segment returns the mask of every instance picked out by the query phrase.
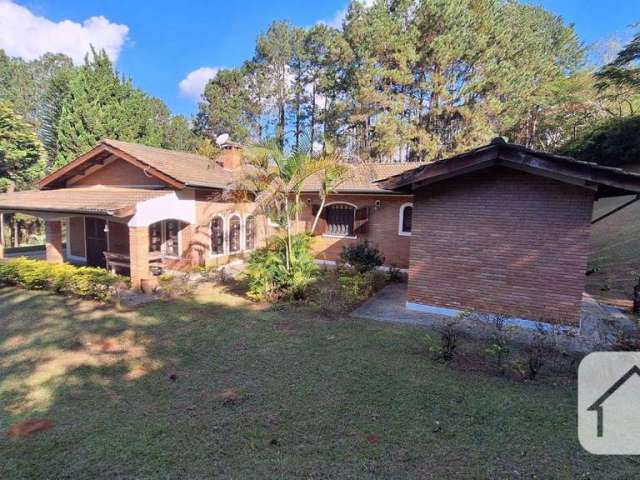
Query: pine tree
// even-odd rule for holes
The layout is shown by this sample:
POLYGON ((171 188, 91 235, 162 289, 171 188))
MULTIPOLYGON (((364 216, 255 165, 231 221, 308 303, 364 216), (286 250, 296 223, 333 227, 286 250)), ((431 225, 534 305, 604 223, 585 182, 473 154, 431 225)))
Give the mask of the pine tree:
POLYGON ((0 192, 4 192, 13 185, 18 189, 24 189, 30 187, 34 181, 41 177, 44 172, 44 150, 36 135, 33 127, 18 116, 8 102, 0 102, 0 192))

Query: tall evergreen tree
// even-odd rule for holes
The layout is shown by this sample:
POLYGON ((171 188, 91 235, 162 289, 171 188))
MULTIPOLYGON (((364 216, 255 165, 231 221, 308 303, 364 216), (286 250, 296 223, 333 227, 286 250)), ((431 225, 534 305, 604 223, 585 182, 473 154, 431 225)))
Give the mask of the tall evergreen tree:
POLYGON ((56 168, 64 165, 88 150, 102 139, 106 137, 156 146, 161 146, 163 139, 163 132, 157 118, 163 115, 164 106, 134 87, 130 80, 119 77, 105 52, 92 50, 91 54, 87 56, 85 63, 72 77, 69 82, 69 89, 63 101, 58 126, 58 151, 55 163, 56 168))
POLYGON ((44 150, 34 131, 34 127, 26 122, 19 116, 15 112, 9 103, 2 101, 0 105, 0 192, 4 192, 13 186, 18 189, 23 189, 27 188, 44 173, 44 150))

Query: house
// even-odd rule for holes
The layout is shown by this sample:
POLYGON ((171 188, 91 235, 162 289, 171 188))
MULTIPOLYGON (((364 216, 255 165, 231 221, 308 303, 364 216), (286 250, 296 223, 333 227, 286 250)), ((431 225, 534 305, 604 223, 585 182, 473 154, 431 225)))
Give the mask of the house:
MULTIPOLYGON (((246 253, 261 245, 277 229, 265 218, 254 214, 254 204, 230 195, 241 158, 241 146, 231 143, 225 144, 216 162, 195 154, 173 151, 106 139, 90 151, 44 178, 38 184, 39 190, 0 194, 0 213, 20 212, 46 219, 46 259, 51 262, 67 261, 108 268, 130 274, 133 287, 140 287, 142 279, 152 279, 155 266, 170 269, 186 269, 198 265, 221 265, 244 258, 246 253)), ((397 231, 398 208, 408 214, 411 196, 384 190, 372 181, 408 170, 417 164, 378 165, 366 171, 366 176, 354 175, 328 203, 329 220, 322 223, 316 249, 320 258, 335 262, 343 246, 368 237, 385 250, 390 262, 404 267, 408 265, 408 237, 397 231), (358 213, 359 229, 354 230, 355 208, 361 208, 358 213), (335 211, 343 215, 334 218, 335 211)), ((303 215, 302 221, 312 222, 311 211, 317 197, 317 186, 310 182, 305 188, 304 200, 308 206, 303 215)), ((0 258, 3 251, 0 241, 0 258)))
MULTIPOLYGON (((361 166, 331 194, 322 211, 312 246, 320 262, 336 262, 343 247, 367 239, 380 248, 386 264, 409 269, 408 309, 453 316, 466 308, 556 323, 578 324, 587 262, 594 199, 640 194, 640 175, 527 149, 498 139, 488 145, 445 159, 425 164, 370 164, 361 166)), ((24 212, 46 219, 46 258, 54 263, 67 260, 129 271, 133 287, 139 287, 143 279, 150 279, 155 265, 175 270, 204 264, 219 265, 241 258, 275 232, 275 227, 256 213, 254 204, 232 196, 234 172, 241 164, 240 146, 228 143, 215 163, 201 156, 106 139, 90 151, 41 180, 38 191, 0 194, 0 212, 24 212)), ((311 179, 303 186, 301 220, 309 230, 321 205, 318 179, 311 179)))
POLYGON ((139 287, 143 279, 152 279, 151 269, 155 266, 180 269, 195 265, 221 265, 240 257, 260 244, 269 233, 269 227, 265 219, 255 215, 253 203, 231 200, 224 192, 234 180, 232 171, 240 165, 240 148, 233 144, 225 145, 216 163, 201 156, 106 139, 85 154, 41 180, 38 191, 17 192, 0 195, 0 212, 19 212, 40 217, 46 220, 46 259, 51 262, 71 261, 96 266, 104 266, 129 272, 133 287, 139 287))
POLYGON ((590 240, 593 205, 596 199, 640 193, 640 175, 571 158, 539 152, 496 139, 491 144, 448 158, 427 164, 383 181, 382 187, 398 193, 413 194, 413 208, 407 309, 453 316, 466 309, 505 314, 525 319, 577 325, 579 321, 590 240))

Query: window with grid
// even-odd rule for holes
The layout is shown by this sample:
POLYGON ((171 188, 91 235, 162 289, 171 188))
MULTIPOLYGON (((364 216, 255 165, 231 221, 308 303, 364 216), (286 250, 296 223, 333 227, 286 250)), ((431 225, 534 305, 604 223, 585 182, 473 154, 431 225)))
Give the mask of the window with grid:
POLYGON ((211 253, 215 255, 219 255, 224 253, 224 226, 222 217, 216 216, 211 220, 211 224, 210 228, 211 232, 211 253))
POLYGON ((237 215, 231 218, 229 226, 229 249, 231 253, 239 252, 241 249, 241 224, 240 219, 237 215))
POLYGON ((353 206, 346 204, 333 204, 326 207, 326 214, 327 228, 325 234, 340 236, 353 236, 354 232, 355 209, 353 206))
POLYGON ((246 218, 245 229, 245 246, 247 250, 252 250, 255 248, 256 228, 255 217, 251 216, 246 218))

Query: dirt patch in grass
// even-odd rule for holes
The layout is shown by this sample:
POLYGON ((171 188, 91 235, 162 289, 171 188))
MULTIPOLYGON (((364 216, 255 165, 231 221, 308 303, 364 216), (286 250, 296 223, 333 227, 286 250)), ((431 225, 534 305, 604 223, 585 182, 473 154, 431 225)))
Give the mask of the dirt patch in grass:
POLYGON ((12 425, 9 429, 7 434, 12 437, 27 437, 39 432, 42 432, 53 428, 55 424, 51 419, 31 419, 12 425))

